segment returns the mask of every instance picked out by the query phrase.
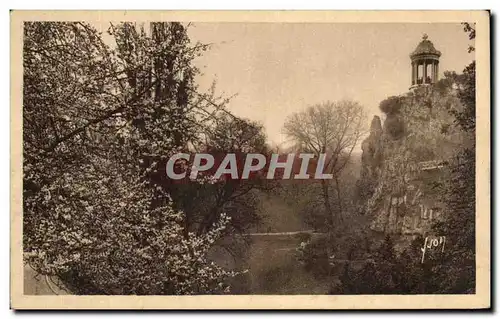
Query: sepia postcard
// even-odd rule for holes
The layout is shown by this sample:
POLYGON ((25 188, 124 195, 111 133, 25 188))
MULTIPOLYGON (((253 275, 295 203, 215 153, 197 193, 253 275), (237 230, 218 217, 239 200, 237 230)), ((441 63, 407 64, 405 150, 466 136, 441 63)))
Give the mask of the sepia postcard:
POLYGON ((490 309, 490 12, 482 11, 13 11, 11 18, 11 308, 23 309, 490 309))

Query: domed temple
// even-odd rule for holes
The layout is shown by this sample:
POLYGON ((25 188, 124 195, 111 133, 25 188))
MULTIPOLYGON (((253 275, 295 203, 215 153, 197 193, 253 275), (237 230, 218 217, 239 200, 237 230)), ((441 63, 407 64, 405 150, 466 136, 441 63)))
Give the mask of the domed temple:
POLYGON ((418 45, 414 51, 410 54, 412 70, 411 89, 421 85, 426 85, 435 83, 438 81, 439 67, 439 59, 441 55, 440 51, 436 50, 432 42, 428 38, 427 34, 424 34, 422 40, 418 45))

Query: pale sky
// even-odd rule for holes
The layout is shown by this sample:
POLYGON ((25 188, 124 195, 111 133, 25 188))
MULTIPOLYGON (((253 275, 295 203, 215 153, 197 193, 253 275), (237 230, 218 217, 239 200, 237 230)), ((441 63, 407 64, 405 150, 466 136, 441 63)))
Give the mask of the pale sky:
POLYGON ((440 78, 445 70, 461 71, 475 56, 467 51, 468 45, 472 44, 460 24, 440 23, 429 24, 413 23, 372 24, 338 23, 195 23, 188 29, 191 40, 214 44, 213 48, 195 61, 205 74, 197 79, 201 89, 207 89, 213 80, 217 80, 217 92, 230 96, 236 94, 228 108, 236 115, 259 121, 264 125, 269 140, 280 145, 285 139, 281 132, 286 115, 305 109, 309 105, 329 100, 352 99, 361 103, 366 109, 369 122, 374 115, 380 115, 378 107, 379 102, 389 96, 406 93, 411 83, 411 67, 409 55, 421 40, 424 33, 428 34, 429 38, 442 53, 440 60, 440 78))
MULTIPOLYGON (((201 90, 208 90, 213 81, 217 80, 217 93, 228 97, 237 94, 231 101, 228 108, 235 115, 261 122, 264 126, 269 142, 280 145, 287 139, 281 132, 285 118, 292 113, 305 109, 309 105, 323 102, 350 99, 357 101, 365 107, 369 123, 374 115, 381 115, 377 105, 388 96, 407 93, 411 82, 411 67, 409 55, 417 46, 425 32, 441 54, 439 69, 441 78, 446 70, 461 72, 474 58, 474 53, 468 53, 467 49, 471 42, 460 24, 447 23, 215 23, 194 22, 187 30, 192 42, 213 43, 213 47, 194 62, 204 73, 196 79, 201 90)), ((105 31, 110 24, 104 22, 94 23, 98 30, 105 31)), ((105 41, 112 42, 112 38, 104 33, 105 41)))

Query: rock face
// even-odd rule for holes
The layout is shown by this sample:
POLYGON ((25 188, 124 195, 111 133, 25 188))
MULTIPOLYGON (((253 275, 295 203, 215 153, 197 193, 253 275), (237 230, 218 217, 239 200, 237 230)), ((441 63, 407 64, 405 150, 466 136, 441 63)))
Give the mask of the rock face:
POLYGON ((379 177, 382 158, 381 138, 383 133, 381 121, 378 116, 374 116, 370 128, 370 135, 363 141, 361 146, 362 150, 362 157, 361 159, 362 163, 360 177, 360 181, 358 184, 358 188, 362 199, 368 199, 373 193, 375 185, 379 177))
POLYGON ((419 234, 426 235, 431 231, 431 225, 442 217, 445 212, 438 193, 433 186, 447 175, 445 161, 463 144, 461 133, 454 126, 450 109, 462 107, 451 86, 437 89, 433 86, 419 88, 404 95, 386 99, 380 103, 380 108, 387 116, 382 126, 379 117, 375 116, 372 122, 370 134, 362 144, 362 161, 361 176, 357 186, 361 197, 364 201, 363 210, 372 220, 370 228, 376 232, 411 238, 419 234))

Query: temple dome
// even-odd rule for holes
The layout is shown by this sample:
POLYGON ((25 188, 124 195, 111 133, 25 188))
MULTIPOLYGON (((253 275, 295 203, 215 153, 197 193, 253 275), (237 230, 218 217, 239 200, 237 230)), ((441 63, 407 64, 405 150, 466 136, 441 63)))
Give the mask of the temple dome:
POLYGON ((441 56, 441 52, 435 49, 434 45, 433 44, 429 39, 428 41, 428 37, 425 33, 422 40, 418 45, 414 51, 410 55, 412 58, 417 56, 424 55, 434 55, 438 57, 441 56))

